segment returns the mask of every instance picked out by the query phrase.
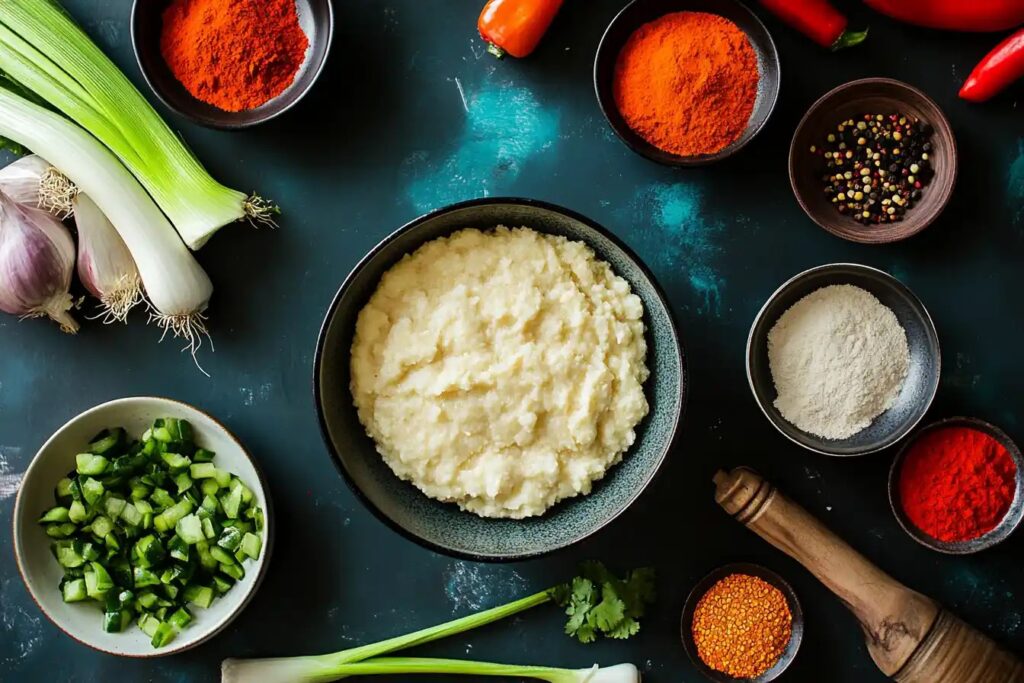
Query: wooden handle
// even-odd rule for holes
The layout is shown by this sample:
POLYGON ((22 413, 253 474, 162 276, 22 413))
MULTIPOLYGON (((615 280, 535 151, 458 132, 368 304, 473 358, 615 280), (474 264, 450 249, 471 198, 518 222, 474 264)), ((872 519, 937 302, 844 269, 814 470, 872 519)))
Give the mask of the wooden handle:
POLYGON ((940 607, 932 600, 907 588, 880 570, 825 527, 821 522, 784 496, 752 470, 740 467, 728 473, 720 470, 715 476, 716 500, 726 511, 770 543, 801 563, 842 600, 854 614, 865 631, 871 656, 882 671, 891 676, 906 663, 935 622, 940 607))
POLYGON ((999 647, 991 640, 941 608, 932 600, 904 586, 883 572, 831 532, 818 520, 780 493, 760 476, 748 468, 737 468, 731 472, 719 471, 715 476, 716 500, 726 511, 770 543, 800 562, 837 595, 855 615, 864 629, 870 654, 880 669, 899 683, 1024 683, 1024 663, 999 647))

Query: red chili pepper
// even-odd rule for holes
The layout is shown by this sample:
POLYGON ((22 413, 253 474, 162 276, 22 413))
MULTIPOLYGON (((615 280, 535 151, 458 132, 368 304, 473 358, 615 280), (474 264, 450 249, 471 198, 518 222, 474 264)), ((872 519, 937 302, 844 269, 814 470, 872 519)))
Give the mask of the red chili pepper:
POLYGON ((552 22, 562 4, 562 0, 489 0, 483 9, 478 21, 478 29, 482 37, 489 43, 488 51, 500 59, 506 53, 518 58, 526 57, 535 49, 552 22))
POLYGON ((958 94, 963 99, 975 102, 986 101, 1003 90, 1013 82, 1024 77, 1024 29, 1021 29, 1004 40, 981 60, 971 73, 958 94))
POLYGON ((908 23, 932 28, 959 31, 974 31, 981 32, 1009 30, 1024 23, 1024 0, 863 0, 872 8, 895 19, 908 23))
POLYGON ((862 42, 867 36, 867 31, 856 32, 847 30, 847 19, 826 0, 760 0, 761 4, 790 26, 806 35, 823 47, 836 50, 856 45, 862 42))

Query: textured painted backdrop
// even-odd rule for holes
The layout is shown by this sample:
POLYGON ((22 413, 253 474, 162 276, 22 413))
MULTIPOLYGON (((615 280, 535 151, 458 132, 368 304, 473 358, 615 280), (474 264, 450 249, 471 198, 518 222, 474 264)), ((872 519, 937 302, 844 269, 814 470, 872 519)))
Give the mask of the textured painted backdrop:
MULTIPOLYGON (((889 512, 884 485, 891 454, 839 461, 805 452, 780 437, 758 412, 743 376, 743 352, 748 325, 768 294, 794 272, 829 261, 859 261, 891 271, 915 290, 936 317, 944 350, 943 382, 930 418, 966 413, 989 419, 1024 441, 1021 263, 1024 252, 1024 89, 981 108, 957 101, 956 88, 996 36, 954 36, 891 24, 848 1, 854 25, 873 25, 867 46, 829 55, 767 17, 780 49, 783 71, 780 105, 761 136, 736 159, 712 168, 685 171, 658 167, 634 155, 611 135, 594 101, 590 72, 597 40, 622 1, 570 0, 535 58, 493 62, 473 30, 481 1, 354 0, 336 3, 338 28, 330 64, 313 94, 285 118, 252 131, 233 134, 202 130, 169 116, 217 177, 277 199, 286 211, 276 232, 229 226, 198 255, 217 286, 210 314, 217 353, 203 355, 207 379, 137 314, 128 328, 89 324, 73 339, 43 321, 0 320, 0 681, 213 681, 225 656, 316 653, 378 639, 504 601, 568 577, 578 560, 599 557, 622 568, 653 563, 660 572, 661 598, 640 636, 626 643, 580 646, 561 636, 557 611, 543 610, 424 649, 423 653, 578 666, 633 660, 652 683, 699 680, 678 642, 678 616, 688 588, 715 565, 742 559, 764 563, 791 579, 803 601, 810 630, 787 680, 849 683, 882 680, 865 653, 861 633, 841 605, 803 570, 725 517, 712 503, 710 476, 720 465, 753 464, 897 578, 938 599, 1019 652, 1024 652, 1024 535, 977 557, 951 558, 931 553, 904 536, 889 512), (322 313, 346 272, 386 233, 426 210, 463 198, 506 194, 542 198, 587 214, 619 234, 647 261, 669 293, 691 361, 692 391, 683 438, 658 483, 620 520, 584 544, 540 561, 494 566, 457 561, 423 550, 388 530, 359 505, 338 476, 318 436, 311 391, 312 352, 322 313), (16 573, 9 531, 16 483, 41 442, 69 417, 101 401, 134 394, 161 394, 194 403, 223 419, 250 446, 270 476, 280 531, 267 580, 249 608, 225 633, 195 651, 149 663, 96 654, 65 637, 36 610, 16 573), (834 84, 870 74, 898 77, 925 89, 948 111, 961 146, 961 180, 949 209, 929 231, 903 244, 873 248, 844 243, 818 230, 801 212, 789 191, 785 161, 790 136, 805 107, 834 84)), ((138 78, 129 40, 129 0, 73 0, 67 6, 132 78, 138 78)))

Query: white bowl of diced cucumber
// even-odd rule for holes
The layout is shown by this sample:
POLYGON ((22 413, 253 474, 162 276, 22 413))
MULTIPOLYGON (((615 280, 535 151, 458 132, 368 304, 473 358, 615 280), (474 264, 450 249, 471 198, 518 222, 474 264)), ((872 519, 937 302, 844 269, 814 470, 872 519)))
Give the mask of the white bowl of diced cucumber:
POLYGON ((20 573, 33 599, 58 628, 85 645, 115 655, 135 657, 166 656, 197 646, 225 628, 246 606, 263 578, 270 553, 273 524, 266 487, 253 458, 225 427, 198 408, 163 397, 130 397, 107 402, 79 414, 56 431, 40 449, 25 474, 15 504, 13 524, 15 550, 20 573))

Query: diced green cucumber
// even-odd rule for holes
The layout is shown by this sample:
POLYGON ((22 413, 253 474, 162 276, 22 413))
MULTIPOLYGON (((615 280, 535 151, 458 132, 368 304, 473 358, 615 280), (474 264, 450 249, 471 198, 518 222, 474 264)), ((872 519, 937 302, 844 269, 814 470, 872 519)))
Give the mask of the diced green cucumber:
POLYGON ((210 553, 217 562, 221 564, 234 564, 236 559, 227 551, 216 545, 211 545, 209 549, 210 553))
POLYGON ((204 479, 200 480, 200 490, 205 496, 209 496, 211 497, 216 495, 220 488, 219 484, 217 483, 216 479, 213 478, 209 479, 204 479))
POLYGON ((178 453, 169 452, 161 453, 161 458, 170 470, 172 474, 175 474, 188 469, 191 464, 191 460, 187 457, 178 453))
POLYGON ((241 489, 237 487, 230 490, 227 494, 220 497, 220 502, 226 517, 230 519, 234 519, 238 518, 241 505, 241 489))
POLYGON ((114 584, 109 574, 102 564, 94 561, 89 563, 88 569, 84 572, 84 577, 87 595, 91 598, 99 600, 104 598, 109 590, 114 589, 114 584))
POLYGON ((190 545, 194 544, 205 538, 200 520, 195 514, 190 514, 181 518, 177 523, 175 529, 177 536, 190 545))
POLYGON ((45 527, 45 533, 52 538, 60 539, 69 537, 77 531, 77 526, 70 522, 65 522, 63 523, 59 523, 47 524, 45 527))
POLYGON ((101 554, 100 549, 94 542, 84 542, 81 545, 80 555, 87 561, 95 561, 99 560, 101 554))
POLYGON ((191 442, 194 440, 194 431, 190 423, 184 419, 177 419, 177 438, 182 441, 191 442))
POLYGON ((52 546, 53 552, 60 566, 66 568, 74 568, 83 566, 87 560, 83 556, 82 551, 83 545, 75 541, 65 540, 55 542, 52 546))
POLYGON ((147 613, 144 613, 139 616, 138 623, 139 628, 148 636, 152 638, 160 624, 160 620, 147 613))
POLYGON ((88 596, 84 579, 79 578, 74 580, 65 581, 62 587, 62 596, 65 603, 84 601, 88 596))
POLYGON ((72 501, 72 502, 68 509, 69 522, 70 521, 77 524, 81 524, 87 522, 91 514, 80 501, 72 501))
POLYGON ((185 607, 180 607, 169 616, 168 621, 175 629, 179 631, 189 624, 194 619, 185 607))
POLYGON ((180 590, 178 586, 177 586, 172 583, 162 584, 161 589, 169 600, 176 600, 180 590))
POLYGON ((240 546, 241 551, 243 552, 252 559, 258 559, 262 546, 262 542, 260 537, 250 532, 246 532, 243 537, 240 546))
POLYGON ((184 471, 174 476, 174 481, 177 486, 177 493, 180 495, 191 488, 193 484, 192 480, 188 473, 184 471))
POLYGON ((133 570, 134 585, 136 589, 142 588, 148 586, 160 584, 160 578, 153 572, 146 568, 136 566, 133 570))
POLYGON ((109 535, 113 530, 113 522, 107 517, 103 515, 97 515, 92 521, 90 526, 93 534, 102 539, 109 535))
POLYGON ((228 591, 234 584, 234 580, 229 578, 218 575, 214 575, 212 581, 213 579, 214 588, 218 594, 222 595, 228 591))
POLYGON ((146 609, 147 610, 152 608, 156 605, 159 598, 154 592, 147 590, 142 592, 137 596, 136 601, 137 605, 142 609, 146 609))
POLYGON ((196 544, 196 549, 199 555, 200 563, 206 570, 212 571, 216 569, 218 565, 217 560, 212 555, 207 541, 201 541, 196 544))
POLYGON ((167 550, 172 558, 184 562, 188 562, 190 555, 190 549, 188 544, 177 534, 170 538, 167 544, 167 550))
POLYGON ((105 487, 103 483, 91 477, 87 477, 80 485, 80 490, 85 503, 90 506, 97 505, 105 493, 105 487))
POLYGON ((220 563, 218 567, 220 571, 226 574, 236 580, 241 580, 245 575, 244 569, 232 557, 232 563, 229 564, 225 563, 220 563))
POLYGON ((158 441, 166 443, 174 440, 174 436, 165 426, 156 426, 152 428, 151 433, 152 438, 158 441))
POLYGON ((60 523, 69 521, 69 508, 61 506, 56 506, 48 510, 39 518, 38 522, 42 524, 45 523, 60 523))
POLYGON ((96 436, 88 445, 88 451, 93 454, 102 455, 107 453, 113 450, 122 443, 125 436, 125 430, 120 428, 105 430, 96 436))
POLYGON ((65 477, 59 480, 55 488, 55 498, 59 504, 69 505, 73 499, 72 492, 72 481, 69 477, 65 477))
POLYGON ((202 528, 205 538, 209 540, 215 539, 217 535, 216 529, 212 520, 208 516, 201 519, 202 524, 202 528))
POLYGON ((128 524, 132 526, 140 526, 143 520, 143 516, 136 506, 131 503, 127 503, 121 512, 120 517, 123 520, 128 524))
POLYGON ((196 584, 187 586, 184 590, 183 595, 185 601, 203 608, 209 608, 213 601, 214 597, 214 592, 213 588, 196 584))
POLYGON ((103 474, 106 470, 109 464, 109 460, 105 457, 101 455, 96 455, 89 453, 81 453, 76 455, 76 472, 80 475, 85 475, 90 476, 103 474))
POLYGON ((155 628, 152 638, 151 643, 154 648, 160 648, 165 646, 171 642, 176 635, 176 631, 170 623, 163 621, 155 628))
POLYGON ((214 478, 220 488, 227 488, 230 486, 232 479, 231 473, 218 468, 214 474, 214 478))
POLYGON ((151 501, 162 508, 167 508, 171 507, 175 504, 174 500, 166 490, 158 487, 154 489, 151 497, 151 501))
POLYGON ((151 495, 152 489, 139 479, 130 484, 130 496, 133 501, 137 501, 145 499, 151 495))
POLYGON ((122 512, 127 504, 126 500, 117 496, 108 494, 104 501, 104 510, 107 516, 114 520, 120 517, 121 512, 122 512))
POLYGON ((217 541, 217 546, 233 553, 239 548, 242 540, 242 532, 233 527, 225 527, 217 541))
POLYGON ((210 462, 201 462, 199 463, 193 463, 190 467, 189 473, 192 479, 210 479, 216 477, 217 467, 210 462))
POLYGON ((192 512, 193 508, 192 502, 186 499, 182 499, 162 512, 154 518, 154 527, 158 532, 163 533, 174 528, 180 519, 192 512))
POLYGON ((137 541, 133 547, 132 552, 134 560, 133 564, 138 567, 148 568, 157 564, 162 561, 166 553, 162 543, 154 534, 148 534, 137 541))
POLYGON ((214 452, 204 448, 197 448, 192 457, 194 462, 201 463, 213 462, 215 456, 214 452))

